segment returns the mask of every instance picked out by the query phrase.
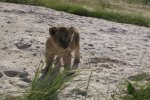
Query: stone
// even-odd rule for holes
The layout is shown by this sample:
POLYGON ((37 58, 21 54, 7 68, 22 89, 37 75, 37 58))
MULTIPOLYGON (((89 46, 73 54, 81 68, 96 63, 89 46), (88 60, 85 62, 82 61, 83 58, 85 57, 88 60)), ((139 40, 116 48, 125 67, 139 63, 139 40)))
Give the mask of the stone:
POLYGON ((0 78, 4 77, 3 76, 2 72, 0 72, 0 78))
POLYGON ((21 41, 15 44, 15 46, 19 49, 26 49, 30 47, 31 47, 31 43, 25 41, 21 41))
POLYGON ((29 74, 26 72, 21 72, 20 74, 19 72, 19 77, 22 78, 27 77, 29 74))
POLYGON ((16 83, 17 86, 21 88, 26 88, 30 85, 26 82, 20 81, 16 83))
POLYGON ((4 71, 4 74, 9 77, 14 77, 18 75, 20 73, 17 71, 10 70, 8 71, 4 71))

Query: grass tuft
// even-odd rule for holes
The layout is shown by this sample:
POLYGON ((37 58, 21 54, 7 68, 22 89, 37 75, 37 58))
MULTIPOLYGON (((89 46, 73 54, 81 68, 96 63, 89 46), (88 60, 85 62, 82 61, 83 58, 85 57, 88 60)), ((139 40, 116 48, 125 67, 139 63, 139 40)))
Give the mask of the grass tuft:
POLYGON ((60 73, 55 73, 54 75, 53 71, 54 70, 50 71, 45 75, 44 73, 39 79, 40 73, 39 75, 39 71, 36 72, 34 79, 32 83, 32 85, 30 91, 29 91, 30 93, 26 95, 26 100, 56 100, 58 99, 58 95, 66 86, 65 84, 70 80, 73 78, 74 74, 70 74, 70 72, 66 71, 64 71, 60 73))
POLYGON ((30 89, 25 91, 26 92, 22 92, 16 91, 12 93, 2 94, 0 94, 0 98, 2 98, 2 100, 58 100, 58 96, 62 91, 63 90, 68 86, 67 83, 68 82, 75 76, 74 72, 66 71, 64 70, 63 72, 57 73, 54 74, 54 72, 55 68, 50 71, 46 74, 44 74, 40 75, 40 71, 41 71, 40 67, 39 67, 36 72, 33 80, 31 84, 31 85, 30 89), (19 94, 17 93, 22 93, 22 96, 19 96, 17 97, 11 95, 15 94, 19 94))
POLYGON ((130 82, 128 82, 127 87, 127 93, 123 96, 122 97, 123 100, 149 100, 150 98, 150 84, 148 83, 149 84, 144 84, 141 86, 136 86, 134 85, 130 82))

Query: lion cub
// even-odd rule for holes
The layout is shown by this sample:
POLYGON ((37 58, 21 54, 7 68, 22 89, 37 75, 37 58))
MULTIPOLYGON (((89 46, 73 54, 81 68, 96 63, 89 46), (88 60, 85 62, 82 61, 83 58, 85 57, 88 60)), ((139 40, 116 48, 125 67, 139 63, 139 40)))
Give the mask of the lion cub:
POLYGON ((56 58, 57 66, 56 66, 57 68, 55 69, 59 70, 61 66, 61 58, 64 64, 64 68, 68 70, 72 68, 73 69, 78 68, 78 66, 80 62, 80 39, 78 31, 73 27, 51 27, 50 29, 49 27, 49 31, 50 37, 47 39, 46 44, 46 56, 45 54, 46 60, 46 64, 45 71, 47 72, 52 66, 52 64, 55 58, 56 58), (74 58, 73 65, 71 68, 71 61, 72 57, 71 53, 74 52, 74 58))

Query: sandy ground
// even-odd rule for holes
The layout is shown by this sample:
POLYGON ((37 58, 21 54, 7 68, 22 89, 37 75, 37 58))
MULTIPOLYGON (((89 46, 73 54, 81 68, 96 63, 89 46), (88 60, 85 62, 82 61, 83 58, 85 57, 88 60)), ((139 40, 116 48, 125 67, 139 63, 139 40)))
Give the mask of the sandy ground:
MULTIPOLYGON (((42 7, 38 7, 25 5, 20 5, 5 3, 0 3, 0 93, 4 93, 9 91, 21 91, 29 87, 29 83, 32 78, 37 67, 42 64, 44 60, 45 42, 49 35, 48 32, 48 28, 52 26, 64 25, 65 26, 72 26, 78 29, 80 33, 81 55, 80 74, 77 79, 74 80, 71 87, 76 87, 76 96, 77 100, 83 100, 85 94, 81 92, 86 91, 78 86, 86 87, 91 70, 93 69, 90 84, 88 90, 88 94, 87 98, 93 100, 92 95, 100 96, 95 100, 105 100, 106 98, 110 98, 110 95, 117 91, 117 84, 121 82, 123 79, 141 72, 147 73, 150 72, 150 60, 150 28, 133 25, 117 23, 95 18, 87 17, 83 17, 65 13, 42 7)), ((68 97, 68 100, 74 100, 73 95, 69 95, 66 93, 70 90, 69 86, 60 97, 60 99, 64 100, 68 97)))

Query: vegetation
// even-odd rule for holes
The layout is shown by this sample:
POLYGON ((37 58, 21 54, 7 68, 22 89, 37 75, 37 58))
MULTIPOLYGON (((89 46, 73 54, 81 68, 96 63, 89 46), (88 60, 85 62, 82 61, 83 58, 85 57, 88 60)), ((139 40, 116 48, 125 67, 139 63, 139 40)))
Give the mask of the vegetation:
POLYGON ((54 70, 47 72, 49 73, 45 75, 43 74, 40 78, 40 69, 38 69, 35 74, 34 78, 31 84, 31 88, 28 90, 24 92, 20 92, 18 91, 11 93, 4 94, 0 94, 0 98, 3 100, 57 100, 58 98, 58 94, 61 93, 62 89, 63 91, 66 86, 67 86, 67 82, 68 82, 76 75, 72 73, 74 72, 64 71, 60 73, 55 74, 53 73, 55 69, 52 69, 54 70), (24 95, 17 97, 11 96, 11 94, 15 94, 17 93, 21 93, 24 95))
POLYGON ((149 100, 150 98, 150 84, 148 83, 149 84, 145 84, 141 86, 140 85, 137 89, 137 85, 136 88, 132 83, 128 82, 127 89, 127 93, 124 97, 123 95, 123 100, 149 100))
MULTIPOLYGON (((141 0, 91 0, 93 1, 89 0, 0 0, 0 1, 17 3, 28 4, 38 6, 43 6, 55 9, 60 11, 64 11, 69 13, 76 14, 82 16, 87 16, 92 17, 101 18, 112 21, 116 22, 133 24, 138 25, 149 27, 150 27, 150 14, 149 9, 150 11, 150 6, 143 5, 145 1, 141 0)), ((147 3, 145 4, 150 5, 150 3, 146 0, 147 3)))
POLYGON ((30 93, 25 96, 26 100, 57 100, 58 95, 65 87, 65 85, 64 84, 70 80, 73 76, 73 73, 72 75, 67 72, 63 71, 65 72, 54 74, 52 73, 54 72, 50 72, 43 77, 43 75, 39 80, 39 73, 37 72, 34 79, 32 83, 31 90, 29 91, 30 93))
POLYGON ((142 72, 142 73, 137 74, 133 76, 128 77, 128 80, 125 82, 123 82, 119 85, 121 86, 118 86, 119 91, 115 94, 111 96, 113 100, 118 100, 119 97, 119 100, 149 100, 150 98, 150 87, 149 78, 150 78, 149 74, 145 73, 142 72))

